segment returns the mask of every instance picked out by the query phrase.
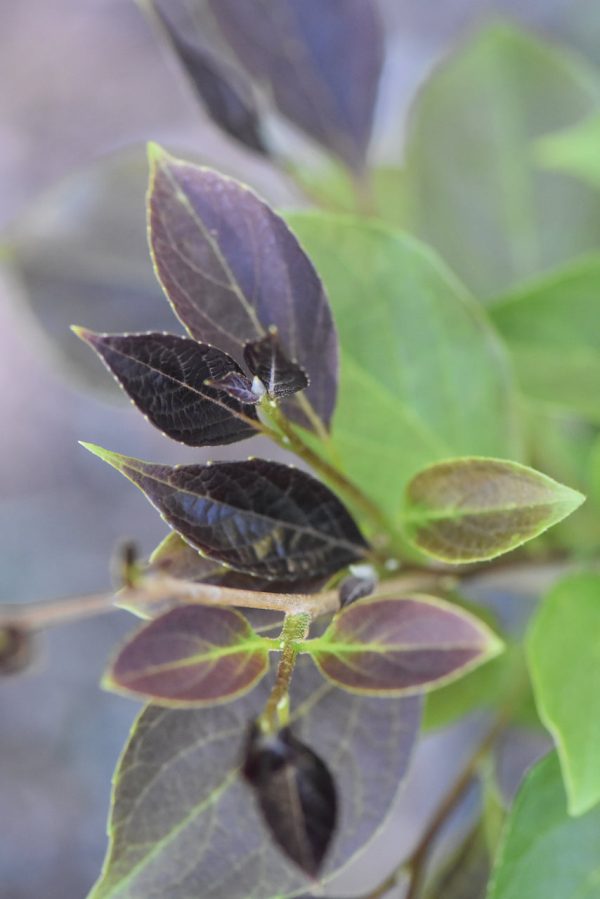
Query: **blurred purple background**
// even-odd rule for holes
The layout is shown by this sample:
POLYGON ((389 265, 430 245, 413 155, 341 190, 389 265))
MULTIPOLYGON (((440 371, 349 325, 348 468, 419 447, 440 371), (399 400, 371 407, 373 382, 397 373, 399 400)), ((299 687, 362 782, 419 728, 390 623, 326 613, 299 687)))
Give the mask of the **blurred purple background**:
MULTIPOLYGON (((62 326, 77 310, 78 289, 87 296, 78 323, 100 327, 87 273, 80 270, 84 256, 110 277, 117 227, 138 251, 143 240, 143 168, 136 152, 148 138, 197 156, 243 178, 276 203, 293 203, 295 194, 284 178, 225 139, 200 111, 184 79, 133 1, 125 0, 0 0, 0 226, 33 241, 25 256, 37 298, 52 327, 53 303, 70 302, 67 311, 57 312, 57 338, 70 352, 76 341, 62 326), (41 196, 59 181, 126 147, 139 178, 119 200, 129 206, 105 224, 102 239, 80 227, 89 197, 76 179, 70 192, 41 196), (54 282, 34 281, 39 261, 55 263, 54 282)), ((0 268, 0 489, 0 601, 28 602, 108 588, 109 560, 121 537, 133 537, 146 552, 164 535, 164 527, 139 493, 77 445, 80 438, 127 453, 166 462, 206 459, 204 452, 185 450, 161 437, 128 405, 113 402, 83 388, 58 362, 56 353, 33 324, 28 299, 8 260, 0 268)), ((0 899, 82 899, 101 868, 111 773, 136 710, 134 703, 104 693, 96 686, 114 643, 133 623, 123 612, 41 634, 38 659, 32 671, 0 684, 0 899)), ((495 4, 472 0, 381 0, 388 25, 389 53, 379 119, 380 145, 389 153, 394 144, 390 134, 428 68, 454 37, 498 11, 508 11, 591 54, 598 53, 599 6, 586 0, 509 0, 495 4)), ((423 820, 434 806, 447 772, 439 772, 438 740, 429 738, 416 765, 417 776, 375 852, 342 876, 335 894, 365 889, 392 867, 406 841, 405 821, 423 820)), ((149 299, 148 313, 168 320, 168 310, 160 305, 148 263, 142 275, 149 299)), ((456 731, 444 737, 450 755, 458 764, 465 734, 456 731)), ((101 181, 88 188, 94 200, 106 187, 101 181)), ((239 457, 239 447, 218 454, 239 457)), ((136 315, 145 296, 135 294, 136 315)))

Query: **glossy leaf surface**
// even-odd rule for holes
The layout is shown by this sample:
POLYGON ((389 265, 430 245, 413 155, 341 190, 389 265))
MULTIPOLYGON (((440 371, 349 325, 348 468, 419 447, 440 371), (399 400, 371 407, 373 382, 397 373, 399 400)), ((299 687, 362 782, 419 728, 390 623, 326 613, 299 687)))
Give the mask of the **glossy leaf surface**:
POLYGON ((553 896, 562 899, 591 899, 596 896, 600 875, 600 809, 595 809, 578 818, 570 818, 567 812, 565 795, 557 756, 553 753, 541 761, 528 773, 512 807, 487 894, 487 899, 546 899, 553 896))
POLYGON ((252 6, 242 0, 210 0, 210 6, 236 56, 258 82, 265 84, 280 112, 310 136, 352 168, 360 170, 364 165, 373 119, 383 55, 382 36, 375 3, 370 0, 332 0, 325 4, 318 0, 260 0, 252 6))
POLYGON ((262 735, 258 727, 252 726, 244 754, 243 774, 252 786, 260 808, 273 838, 286 854, 307 874, 314 877, 319 872, 334 832, 337 816, 337 799, 334 781, 328 768, 312 749, 296 738, 288 727, 273 735, 262 735))
POLYGON ((197 605, 173 608, 144 626, 121 648, 104 681, 106 687, 117 692, 123 692, 163 705, 197 706, 229 701, 251 689, 268 671, 268 648, 263 639, 255 633, 243 615, 232 609, 197 605))
POLYGON ((406 488, 405 527, 410 539, 422 550, 435 558, 454 563, 469 562, 493 558, 514 548, 538 535, 573 512, 585 500, 581 494, 530 468, 509 461, 487 458, 469 457, 442 462, 429 467, 414 477, 406 488))
POLYGON ((600 256, 591 256, 521 288, 495 302, 489 309, 493 320, 510 348, 521 387, 528 396, 551 406, 572 410, 600 424, 600 256))
POLYGON ((600 769, 598 763, 598 747, 600 740, 600 660, 598 649, 600 630, 600 575, 581 573, 562 579, 544 599, 534 619, 528 641, 528 659, 537 705, 541 718, 555 739, 565 782, 570 813, 579 815, 587 811, 600 801, 600 769))
POLYGON ((406 152, 406 183, 412 194, 414 231, 438 251, 478 297, 493 296, 532 276, 596 248, 600 216, 600 198, 576 179, 558 172, 543 171, 536 163, 534 144, 543 135, 567 127, 598 107, 594 73, 567 51, 500 23, 470 37, 433 73, 418 96, 410 118, 406 152))
POLYGON ((95 350, 141 412, 168 437, 191 446, 224 445, 254 436, 256 431, 251 422, 258 420, 254 405, 244 404, 227 393, 207 384, 229 374, 242 375, 241 369, 229 356, 212 346, 177 336, 160 333, 118 335, 96 334, 82 328, 74 328, 75 332, 95 350))
MULTIPOLYGON (((337 369, 337 339, 328 301, 316 272, 285 223, 248 188, 213 171, 176 160, 152 145, 149 205, 150 243, 158 275, 178 316, 195 339, 213 344, 240 361, 245 343, 264 337, 271 326, 277 327, 284 352, 307 371, 312 384, 304 396, 327 426, 335 404, 337 369)), ((285 406, 288 415, 311 428, 311 421, 293 399, 285 406)))
POLYGON ((305 372, 299 365, 288 358, 281 348, 276 330, 270 330, 267 335, 259 340, 250 342, 244 347, 244 360, 252 374, 258 378, 271 398, 282 398, 291 395, 308 387, 309 381, 305 372))
POLYGON ((143 462, 86 444, 87 448, 121 472, 140 488, 161 513, 164 519, 190 543, 211 558, 245 573, 290 582, 332 574, 362 557, 368 547, 346 509, 329 489, 306 473, 288 466, 256 459, 240 462, 170 467, 143 462))
POLYGON ((371 597, 357 601, 337 614, 322 637, 304 644, 323 674, 340 687, 361 693, 400 695, 432 689, 460 676, 500 652, 503 645, 483 622, 458 607, 434 598, 417 595, 399 599, 371 597))
MULTIPOLYGON (((247 723, 260 713, 270 686, 264 681, 252 692, 232 703, 199 710, 178 710, 147 707, 138 720, 116 774, 110 829, 110 848, 103 875, 89 899, 147 899, 153 891, 171 899, 275 899, 311 890, 310 882, 279 850, 263 823, 250 791, 238 773, 247 723)), ((300 657, 292 686, 292 726, 302 741, 312 747, 334 773, 341 801, 337 831, 325 862, 323 878, 327 880, 365 846, 385 820, 404 779, 418 729, 420 703, 417 697, 392 701, 346 694, 325 683, 310 661, 300 657)))
POLYGON ((342 350, 340 392, 332 431, 333 445, 345 471, 396 520, 400 515, 404 485, 424 465, 449 457, 471 453, 512 457, 520 455, 513 402, 513 384, 505 353, 479 305, 425 246, 401 233, 374 223, 319 213, 300 213, 289 216, 293 227, 323 278, 334 309, 342 350))
MULTIPOLYGON (((256 152, 266 154, 267 150, 261 133, 260 118, 253 92, 245 79, 223 59, 223 55, 211 49, 201 30, 193 21, 184 23, 173 18, 167 13, 174 8, 172 0, 168 3, 154 0, 151 4, 157 15, 172 47, 188 76, 193 87, 213 121, 224 131, 243 145, 256 152)), ((196 12, 200 13, 200 5, 196 4, 196 12)))

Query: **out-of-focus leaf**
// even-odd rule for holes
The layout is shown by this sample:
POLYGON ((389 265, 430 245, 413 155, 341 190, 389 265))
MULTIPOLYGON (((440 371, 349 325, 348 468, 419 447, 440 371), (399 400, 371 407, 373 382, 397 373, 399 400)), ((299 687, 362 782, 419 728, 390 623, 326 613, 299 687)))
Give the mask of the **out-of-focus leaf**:
POLYGON ((280 347, 278 335, 276 329, 270 329, 266 336, 258 340, 249 342, 244 348, 244 360, 252 374, 260 380, 269 397, 277 399, 289 396, 308 387, 309 383, 306 373, 298 364, 288 358, 280 347))
POLYGON ((410 119, 406 155, 406 182, 412 192, 413 218, 416 233, 436 248, 478 297, 494 295, 527 278, 597 247, 600 224, 600 198, 571 176, 542 170, 535 163, 534 141, 543 135, 570 125, 599 107, 594 74, 566 51, 504 25, 495 25, 472 37, 465 46, 460 46, 434 73, 419 94, 410 119))
POLYGON ((277 733, 264 735, 255 724, 251 729, 244 755, 243 774, 253 788, 261 810, 273 838, 284 852, 308 875, 315 877, 319 872, 334 832, 337 815, 337 799, 334 781, 328 768, 315 752, 295 737, 288 727, 277 733))
POLYGON ((90 444, 83 444, 86 448, 120 471, 142 490, 168 523, 190 543, 209 557, 245 573, 287 581, 321 577, 332 574, 364 556, 368 546, 346 509, 327 487, 304 472, 289 466, 257 459, 240 462, 170 467, 145 462, 108 451, 90 444))
POLYGON ((320 169, 293 167, 294 176, 308 196, 314 200, 316 205, 329 212, 363 215, 368 211, 369 215, 399 228, 410 230, 410 211, 408 207, 406 179, 403 169, 392 167, 383 167, 369 168, 368 181, 363 184, 361 193, 346 169, 332 162, 329 166, 320 169))
POLYGON ((491 866, 483 828, 478 824, 466 837, 449 858, 445 859, 439 871, 434 874, 424 894, 423 899, 481 899, 485 896, 485 892, 491 866))
POLYGON ((239 0, 209 0, 209 4, 226 38, 239 60, 256 80, 266 86, 280 112, 292 122, 353 169, 361 171, 364 166, 371 132, 383 55, 383 40, 377 10, 373 0, 283 0, 257 0, 252 4, 239 0))
POLYGON ((573 126, 555 134, 549 135, 539 140, 536 147, 537 160, 543 167, 559 170, 582 178, 597 188, 600 188, 600 114, 596 113, 573 126))
MULTIPOLYGON (((259 114, 254 96, 250 85, 233 66, 229 65, 221 53, 212 49, 200 29, 192 23, 182 24, 172 19, 173 1, 148 0, 161 23, 171 45, 211 118, 221 129, 248 148, 262 154, 268 154, 261 132, 259 114)), ((200 12, 201 3, 197 0, 195 12, 200 12)))
POLYGON ((19 673, 28 667, 33 657, 33 643, 31 631, 16 624, 0 625, 0 677, 19 673))
MULTIPOLYGON (((116 774, 110 829, 110 847, 103 875, 89 899, 147 899, 154 892, 172 899, 274 899, 310 890, 311 882, 281 854, 263 823, 247 786, 238 774, 247 724, 261 712, 270 686, 264 681, 252 692, 232 703, 202 710, 177 710, 149 707, 140 715, 116 774)), ((323 880, 327 880, 362 849, 382 825, 403 782, 417 734, 420 702, 417 696, 395 701, 346 694, 324 683, 312 663, 300 657, 292 685, 292 725, 299 738, 312 748, 334 773, 340 801, 338 828, 324 865, 323 880)))
POLYGON ((423 551, 437 559, 453 563, 462 563, 489 559, 509 551, 538 535, 573 512, 585 499, 581 494, 528 467, 510 461, 477 457, 450 460, 428 467, 413 478, 407 487, 404 524, 409 538, 423 551))
POLYGON ((541 718, 555 739, 565 782, 570 813, 579 816, 600 801, 600 768, 598 764, 598 747, 600 740, 600 656, 598 649, 600 638, 600 576, 596 574, 576 574, 561 580, 546 596, 534 619, 528 641, 528 658, 537 705, 541 718))
POLYGON ((513 403, 513 385, 503 349, 480 307, 433 254, 417 241, 379 224, 319 213, 301 213, 290 216, 292 225, 325 281, 340 331, 342 354, 340 393, 332 432, 333 445, 346 473, 397 520, 400 514, 403 492, 407 480, 424 465, 456 455, 475 454, 514 457, 519 455, 513 403))
POLYGON ((103 682, 108 689, 146 699, 160 705, 194 707, 229 701, 253 688, 268 670, 269 649, 264 639, 256 634, 244 616, 233 609, 193 605, 173 609, 156 618, 136 633, 120 650, 103 682))
POLYGON ((307 372, 312 383, 306 393, 285 403, 288 416, 311 428, 315 414, 327 426, 335 404, 337 372, 337 339, 329 305, 316 271, 283 221, 248 188, 215 172, 176 160, 151 144, 151 182, 149 198, 149 223, 151 248, 159 277, 176 313, 195 339, 213 344, 240 361, 245 343, 264 337, 271 326, 277 327, 284 352, 307 372), (306 408, 307 399, 312 405, 312 416, 306 408))
POLYGON ((461 676, 501 651, 502 643, 480 620, 456 606, 431 597, 416 595, 398 599, 371 597, 357 601, 336 615, 322 637, 304 643, 304 650, 309 651, 322 673, 337 685, 354 692, 398 696, 433 689, 461 676))
POLYGON ((118 335, 96 334, 83 328, 73 327, 74 332, 95 350, 141 412, 168 437, 190 446, 224 445, 254 436, 257 432, 252 422, 257 420, 256 406, 242 404, 227 393, 207 384, 229 374, 242 375, 241 370, 231 357, 212 346, 169 334, 153 333, 118 335))
POLYGON ((597 895, 600 881, 600 808, 595 809, 576 819, 569 817, 557 755, 553 753, 536 765, 528 774, 518 794, 511 810, 488 890, 488 899, 559 899, 591 899, 597 895))
POLYGON ((87 387, 105 392, 113 398, 120 398, 120 392, 109 375, 100 368, 90 352, 69 331, 71 323, 84 320, 92 330, 120 332, 148 330, 172 330, 177 327, 152 270, 146 239, 144 217, 144 197, 147 180, 147 163, 142 153, 138 151, 118 155, 70 177, 46 194, 16 221, 4 238, 9 248, 8 257, 24 286, 32 323, 44 338, 44 342, 71 376, 76 375, 87 387))
POLYGON ((496 709, 519 692, 523 692, 523 698, 512 713, 512 720, 531 726, 535 724, 539 725, 533 706, 533 698, 529 689, 523 690, 525 663, 522 647, 519 643, 507 642, 504 652, 459 679, 428 694, 426 698, 423 724, 424 730, 437 730, 448 726, 476 711, 496 709))
POLYGON ((551 406, 572 410, 600 424, 600 256, 593 256, 569 266, 501 298, 489 308, 494 322, 510 348, 521 387, 528 396, 551 406))

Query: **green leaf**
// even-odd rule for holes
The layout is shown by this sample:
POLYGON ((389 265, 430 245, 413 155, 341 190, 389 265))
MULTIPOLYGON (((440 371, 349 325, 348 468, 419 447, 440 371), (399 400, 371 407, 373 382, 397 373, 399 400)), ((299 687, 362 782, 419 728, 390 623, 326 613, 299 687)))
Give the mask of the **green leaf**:
MULTIPOLYGON (((110 847, 103 873, 89 899, 147 899, 154 895, 168 899, 276 899, 309 891, 314 884, 282 856, 261 819, 253 798, 238 773, 248 721, 259 715, 270 686, 264 681, 251 693, 230 704, 199 710, 161 709, 150 705, 139 717, 115 775, 110 827, 110 847)), ((308 658, 300 658, 292 685, 293 731, 321 757, 334 774, 341 801, 336 835, 326 859, 323 876, 327 880, 362 849, 383 824, 404 780, 418 729, 420 704, 417 696, 395 701, 346 694, 325 683, 308 658)))
POLYGON ((536 146, 536 156, 540 165, 550 169, 556 169, 582 178, 595 187, 600 189, 600 114, 595 114, 577 123, 572 127, 540 139, 536 146))
POLYGON ((91 452, 110 464, 141 489, 171 527, 178 531, 186 541, 207 556, 244 573, 290 583, 309 580, 318 581, 359 560, 367 553, 368 547, 350 515, 334 494, 321 482, 292 466, 256 459, 243 462, 213 463, 173 467, 149 463, 114 453, 91 444, 82 444, 91 452))
POLYGON ((345 471, 395 519, 399 518, 404 485, 413 474, 427 464, 450 456, 470 453, 513 456, 520 454, 513 405, 511 375, 501 346, 482 310, 431 251, 410 237, 379 224, 319 213, 299 213, 287 217, 326 283, 339 331, 342 350, 340 387, 332 434, 332 446, 345 471))
POLYGON ((600 424, 600 259, 599 255, 587 258, 515 291, 495 302, 490 309, 492 319, 509 346, 522 390, 531 398, 556 407, 570 409, 600 424))
MULTIPOLYGON (((523 654, 520 645, 508 642, 503 653, 486 661, 479 667, 459 679, 428 694, 426 698, 423 724, 424 730, 436 730, 446 727, 473 712, 484 709, 499 708, 509 695, 514 694, 522 676, 524 665, 523 654)), ((519 720, 531 725, 528 706, 529 695, 513 716, 513 720, 519 720)))
POLYGON ((336 685, 353 692, 377 695, 402 695, 434 689, 459 677, 502 651, 502 643, 479 619, 454 605, 432 597, 416 595, 411 597, 394 598, 372 597, 356 601, 336 615, 322 637, 304 642, 303 651, 309 652, 322 673, 336 685))
POLYGON ((559 172, 542 171, 536 164, 533 144, 540 136, 569 126, 599 107, 594 73, 568 52, 506 25, 495 25, 477 34, 460 47, 434 72, 419 94, 409 120, 406 155, 406 181, 413 194, 414 232, 436 248, 476 295, 483 298, 507 289, 519 281, 597 247, 600 224, 600 198, 574 179, 559 172))
POLYGON ((453 563, 464 563, 490 559, 509 551, 535 537, 573 512, 585 499, 581 494, 528 467, 510 461, 478 457, 468 457, 450 460, 428 467, 413 478, 407 487, 404 525, 408 536, 418 548, 437 559, 453 563))
POLYGON ((528 657, 534 691, 540 716, 556 741, 567 792, 570 814, 577 815, 584 813, 600 801, 600 767, 598 763, 598 748, 600 744, 600 574, 576 574, 561 580, 546 596, 533 621, 528 639, 528 657))
POLYGON ((600 809, 595 809, 577 819, 569 818, 559 764, 553 752, 536 765, 527 776, 519 791, 509 817, 487 895, 487 899, 589 899, 599 896, 600 884, 600 809))
POLYGON ((103 681, 103 685, 108 689, 148 700, 160 705, 194 707, 229 701, 253 688, 268 670, 269 643, 254 631, 244 616, 233 609, 195 605, 169 610, 140 629, 119 651, 103 681))

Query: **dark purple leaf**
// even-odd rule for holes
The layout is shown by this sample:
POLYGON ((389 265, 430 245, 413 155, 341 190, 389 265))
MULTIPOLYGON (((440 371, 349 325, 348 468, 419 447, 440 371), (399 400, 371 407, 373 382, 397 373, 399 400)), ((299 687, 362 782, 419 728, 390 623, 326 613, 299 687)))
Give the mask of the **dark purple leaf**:
POLYGON ((399 599, 373 597, 360 600, 338 613, 322 636, 305 644, 322 673, 342 688, 362 693, 403 695, 435 688, 457 678, 497 654, 503 645, 481 620, 454 605, 434 598, 418 595, 399 599))
POLYGON ((265 820, 274 839, 287 855, 307 874, 316 876, 321 866, 335 829, 337 816, 337 799, 334 781, 325 763, 306 745, 294 737, 288 727, 275 734, 263 735, 257 725, 252 725, 246 745, 243 766, 244 776, 253 788, 265 820))
POLYGON ((261 394, 254 392, 252 383, 246 376, 235 371, 230 371, 217 380, 206 382, 210 385, 223 392, 240 403, 257 405, 261 398, 261 394))
POLYGON ((342 582, 339 587, 339 591, 340 607, 345 607, 373 593, 377 585, 378 581, 375 574, 367 575, 348 575, 342 582))
POLYGON ((283 221, 248 188, 213 171, 176 160, 151 144, 151 182, 149 202, 149 222, 151 247, 159 278, 178 316, 195 339, 215 344, 241 362, 245 343, 263 338, 271 325, 277 326, 285 351, 308 372, 312 384, 306 393, 286 403, 286 413, 300 424, 315 427, 315 416, 328 426, 335 403, 338 360, 337 339, 329 305, 316 271, 283 221))
POLYGON ((305 389, 309 386, 309 379, 301 366, 289 359, 280 346, 278 333, 276 328, 271 328, 266 336, 258 340, 247 343, 244 349, 244 360, 251 373, 258 378, 264 387, 269 397, 279 399, 293 394, 305 389))
POLYGON ((176 22, 165 12, 173 5, 154 1, 153 5, 175 53, 178 57, 211 118, 220 128, 245 146, 261 154, 268 154, 260 129, 260 119, 251 87, 248 83, 232 66, 228 65, 223 56, 209 47, 197 28, 188 26, 185 32, 181 23, 176 22))
POLYGON ((201 706, 231 700, 251 689, 267 673, 269 652, 267 644, 251 627, 245 617, 233 609, 198 605, 189 605, 171 609, 139 630, 119 652, 103 682, 106 687, 117 692, 124 692, 164 705, 201 706))
POLYGON ((258 420, 254 405, 244 404, 223 391, 206 383, 232 374, 244 376, 233 359, 214 347, 177 336, 158 333, 123 335, 96 334, 81 328, 74 328, 75 333, 93 347, 141 412, 168 437, 191 446, 224 445, 248 438, 257 434, 251 422, 258 420))
POLYGON ((243 0, 209 0, 209 4, 225 36, 239 60, 257 81, 266 85, 281 113, 353 169, 363 169, 371 132, 383 55, 383 45, 380 24, 373 0, 255 0, 254 4, 243 0))
POLYGON ((86 448, 116 468, 140 488, 161 513, 164 519, 190 543, 209 557, 248 574, 288 582, 325 577, 364 557, 367 551, 367 544, 344 506, 326 486, 304 472, 289 466, 257 459, 238 462, 170 467, 148 463, 114 453, 85 443, 86 448))
POLYGON ((323 586, 324 580, 322 576, 316 580, 304 578, 298 581, 276 581, 263 577, 257 577, 234 570, 211 559, 200 555, 199 551, 187 543, 177 532, 173 531, 161 543, 152 554, 149 561, 150 569, 156 571, 162 571, 174 577, 195 582, 268 592, 287 592, 308 593, 315 592, 323 586))

